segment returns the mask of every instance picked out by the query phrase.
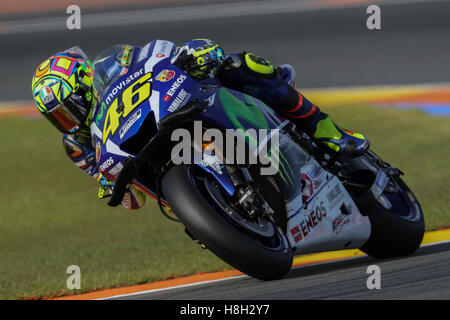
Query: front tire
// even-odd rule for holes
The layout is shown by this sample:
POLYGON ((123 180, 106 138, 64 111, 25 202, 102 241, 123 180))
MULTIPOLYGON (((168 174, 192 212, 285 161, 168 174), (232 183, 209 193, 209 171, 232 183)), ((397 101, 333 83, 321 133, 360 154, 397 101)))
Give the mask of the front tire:
POLYGON ((267 239, 281 241, 278 249, 265 246, 263 242, 259 241, 256 235, 236 227, 217 206, 211 203, 211 199, 205 194, 201 192, 195 177, 194 171, 195 167, 186 165, 180 165, 169 168, 162 179, 162 188, 164 196, 174 212, 192 236, 203 244, 217 256, 235 268, 253 277, 263 280, 271 280, 283 277, 291 268, 293 257, 293 253, 288 241, 282 232, 276 227, 274 237, 279 239, 267 239))

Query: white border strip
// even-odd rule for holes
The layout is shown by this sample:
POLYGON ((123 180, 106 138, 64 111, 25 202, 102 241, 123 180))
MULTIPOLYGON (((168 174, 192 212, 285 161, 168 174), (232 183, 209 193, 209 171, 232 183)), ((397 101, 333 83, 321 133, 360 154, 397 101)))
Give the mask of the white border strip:
POLYGON ((237 275, 239 276, 234 276, 220 279, 203 281, 194 283, 175 286, 166 288, 154 289, 138 292, 127 294, 125 294, 117 295, 105 298, 95 299, 96 300, 105 300, 123 297, 128 297, 132 296, 145 294, 149 293, 153 293, 161 291, 165 291, 173 289, 183 288, 201 285, 219 282, 229 280, 243 278, 250 277, 247 275, 237 275))

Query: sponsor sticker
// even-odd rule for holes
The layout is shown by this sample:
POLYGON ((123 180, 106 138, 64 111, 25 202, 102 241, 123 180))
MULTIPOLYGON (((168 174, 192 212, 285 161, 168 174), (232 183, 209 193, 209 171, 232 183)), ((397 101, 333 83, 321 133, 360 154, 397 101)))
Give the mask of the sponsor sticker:
POLYGON ((338 233, 343 229, 345 225, 349 223, 351 218, 350 217, 349 215, 341 214, 333 221, 333 232, 338 233))
POLYGON ((148 72, 153 71, 153 67, 159 62, 163 59, 169 57, 171 53, 174 46, 174 44, 173 43, 168 41, 156 40, 157 41, 150 43, 154 45, 153 49, 147 54, 150 56, 147 60, 145 64, 145 68, 146 72, 148 72))
POLYGON ((128 71, 128 69, 124 67, 123 69, 122 67, 122 70, 119 75, 120 76, 121 76, 127 73, 128 71))
POLYGON ((50 102, 55 98, 53 93, 51 89, 47 86, 46 86, 42 88, 41 95, 41 100, 44 104, 48 104, 50 102))
POLYGON ((139 54, 138 58, 138 62, 142 61, 144 59, 148 56, 149 46, 150 48, 150 43, 149 43, 143 47, 142 48, 139 54))
POLYGON ((101 146, 100 142, 97 142, 96 147, 95 159, 97 163, 99 162, 101 155, 101 146))
POLYGON ((302 180, 305 184, 302 190, 302 195, 304 200, 308 200, 313 194, 314 192, 314 184, 311 178, 307 174, 303 173, 301 175, 302 180))
POLYGON ((298 225, 296 226, 290 230, 291 234, 292 234, 293 238, 296 243, 300 241, 303 237, 299 226, 298 225))
POLYGON ((371 190, 374 196, 378 199, 383 192, 389 180, 389 177, 381 170, 379 170, 377 174, 376 179, 374 183, 371 188, 371 190))
POLYGON ((123 168, 123 164, 120 162, 116 164, 113 168, 109 170, 109 174, 114 175, 112 176, 117 176, 123 168))
POLYGON ((133 51, 133 49, 131 46, 127 45, 126 45, 122 48, 124 49, 121 61, 121 66, 126 66, 130 64, 131 59, 133 51))
POLYGON ((187 78, 186 75, 182 74, 181 74, 174 82, 171 87, 167 92, 163 99, 163 100, 168 102, 169 101, 180 86, 187 78))
POLYGON ((161 58, 166 57, 166 53, 169 42, 167 41, 158 41, 156 46, 155 47, 156 55, 155 53, 156 58, 161 58))
POLYGON ((106 104, 110 105, 109 104, 116 94, 117 95, 120 90, 129 84, 134 80, 140 76, 143 75, 144 70, 142 67, 140 70, 135 72, 132 74, 131 74, 125 79, 119 82, 112 90, 108 95, 106 99, 106 104))
POLYGON ((208 106, 211 107, 214 103, 216 95, 216 93, 214 93, 214 94, 207 98, 206 101, 208 102, 208 106))
POLYGON ((104 163, 100 165, 100 170, 103 172, 109 167, 113 164, 114 164, 114 159, 111 157, 109 157, 104 163))
POLYGON ((337 200, 343 194, 341 188, 340 189, 340 184, 337 184, 328 192, 327 197, 328 202, 331 204, 337 200))
POLYGON ((163 82, 166 82, 172 80, 175 76, 175 72, 171 70, 166 69, 162 71, 156 76, 156 80, 163 82))
POLYGON ((323 202, 320 202, 320 204, 316 206, 314 210, 313 210, 307 214, 306 218, 302 220, 299 224, 290 230, 291 233, 296 243, 307 237, 324 218, 327 214, 326 209, 323 202))
POLYGON ((119 134, 121 140, 123 137, 127 132, 133 125, 141 116, 142 111, 140 109, 134 113, 126 122, 121 128, 119 131, 119 134))
POLYGON ((80 160, 82 161, 75 162, 75 165, 78 167, 82 169, 85 168, 87 163, 86 164, 86 160, 80 160))
POLYGON ((318 176, 322 173, 322 169, 321 167, 317 165, 318 166, 314 166, 311 171, 307 173, 314 179, 318 177, 320 177, 318 176))
MULTIPOLYGON (((106 108, 106 106, 105 102, 102 102, 98 113, 96 117, 95 122, 98 126, 100 121, 103 118, 104 112, 106 108)), ((93 113, 94 115, 96 111, 94 111, 93 113)), ((98 105, 99 104, 97 104, 96 109, 98 105)))
POLYGON ((191 96, 192 95, 183 89, 181 89, 181 90, 175 98, 173 102, 171 104, 168 109, 168 111, 173 112, 180 108, 181 106, 185 104, 185 103, 191 96))
POLYGON ((307 174, 310 176, 313 181, 314 187, 317 190, 320 186, 322 183, 322 179, 320 179, 320 175, 321 175, 323 170, 322 169, 320 166, 314 166, 307 174))

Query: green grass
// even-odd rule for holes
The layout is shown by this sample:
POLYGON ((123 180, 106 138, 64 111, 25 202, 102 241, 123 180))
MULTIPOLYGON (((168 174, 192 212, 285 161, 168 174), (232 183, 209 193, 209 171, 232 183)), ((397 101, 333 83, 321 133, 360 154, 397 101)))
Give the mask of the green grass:
MULTIPOLYGON (((206 271, 217 271, 231 268, 207 250, 203 250, 184 234, 182 225, 166 220, 150 198, 143 209, 136 211, 108 207, 105 201, 96 199, 97 183, 73 165, 63 150, 60 136, 44 119, 2 118, 0 122, 0 135, 2 139, 0 153, 0 169, 2 182, 0 186, 0 299, 11 299, 77 293, 108 287, 136 284, 206 271), (70 265, 78 265, 81 270, 81 290, 68 290, 66 268, 70 265)), ((406 174, 405 179, 420 200, 425 213, 427 230, 450 226, 449 163, 450 118, 437 118, 413 111, 384 110, 367 107, 349 108, 351 107, 326 109, 341 126, 363 132, 370 137, 374 150, 388 161, 402 169, 406 174)))

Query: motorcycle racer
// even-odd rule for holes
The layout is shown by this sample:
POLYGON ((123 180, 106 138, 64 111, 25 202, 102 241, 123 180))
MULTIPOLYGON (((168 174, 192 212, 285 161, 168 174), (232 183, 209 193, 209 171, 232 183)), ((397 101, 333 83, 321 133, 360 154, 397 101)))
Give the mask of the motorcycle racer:
MULTIPOLYGON (((97 179, 101 185, 99 197, 103 197, 104 190, 111 189, 114 183, 104 177, 96 164, 96 151, 91 141, 90 126, 94 109, 110 85, 121 76, 127 73, 133 59, 148 59, 146 63, 150 64, 162 58, 170 57, 172 64, 183 70, 198 81, 207 81, 211 78, 217 79, 226 87, 249 94, 259 99, 290 120, 301 130, 314 139, 327 150, 350 156, 361 155, 369 146, 369 140, 361 134, 342 129, 335 124, 328 115, 320 111, 319 107, 307 100, 295 87, 295 72, 290 65, 282 65, 276 68, 267 60, 246 52, 236 53, 226 56, 220 46, 208 39, 194 39, 183 44, 179 47, 168 41, 154 40, 143 47, 120 45, 106 49, 93 63, 78 46, 51 56, 39 65, 33 77, 32 86, 33 96, 39 110, 63 135, 63 144, 67 154, 73 162, 91 176, 97 179)), ((128 209, 139 209, 145 202, 145 194, 130 185, 121 204, 128 209)), ((164 74, 165 80, 172 75, 164 74)))
MULTIPOLYGON (((113 183, 105 178, 96 166, 96 151, 92 144, 89 126, 92 120, 92 112, 98 100, 98 95, 93 83, 93 64, 79 47, 74 47, 63 52, 58 53, 50 57, 39 65, 33 77, 32 86, 33 95, 39 111, 63 134, 63 145, 67 154, 74 164, 94 178, 100 183, 99 197, 103 198, 106 190, 111 190, 113 183)), ((130 210, 141 208, 147 199, 144 193, 131 186, 127 190, 121 205, 130 210)))

